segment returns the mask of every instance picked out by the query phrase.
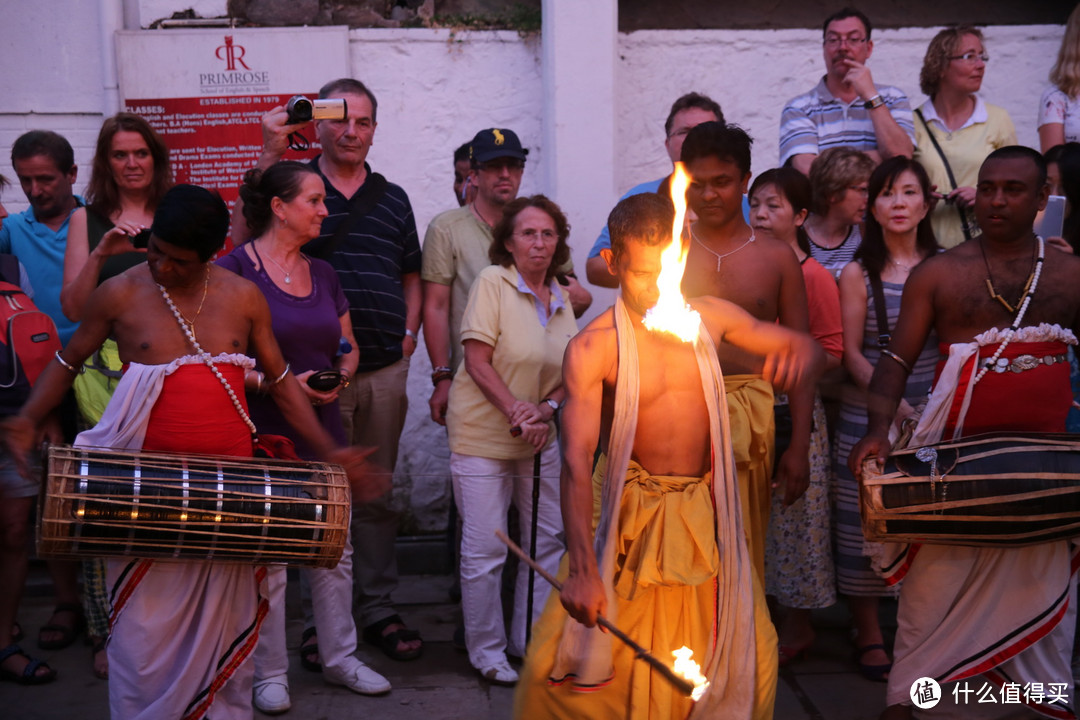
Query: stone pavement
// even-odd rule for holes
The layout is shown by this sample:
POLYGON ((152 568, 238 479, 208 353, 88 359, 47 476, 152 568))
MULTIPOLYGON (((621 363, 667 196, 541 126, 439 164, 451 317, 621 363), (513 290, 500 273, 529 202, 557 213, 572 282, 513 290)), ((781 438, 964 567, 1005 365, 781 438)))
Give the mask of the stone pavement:
MULTIPOLYGON (((449 575, 405 575, 397 599, 404 617, 422 632, 426 642, 425 654, 415 662, 394 662, 373 648, 361 646, 361 657, 393 682, 393 691, 385 697, 368 698, 323 683, 319 675, 303 670, 296 656, 303 624, 298 616, 294 582, 290 584, 288 638, 292 666, 289 674, 293 709, 282 717, 303 720, 362 718, 444 720, 503 720, 510 717, 513 690, 486 684, 472 669, 465 655, 454 650, 450 640, 459 614, 456 606, 448 601, 449 575)), ((871 720, 883 709, 884 685, 861 679, 852 663, 845 608, 838 606, 814 615, 819 637, 810 657, 781 672, 775 717, 779 720, 871 720)), ((19 617, 27 635, 23 646, 58 670, 59 680, 47 686, 25 687, 0 682, 0 718, 7 720, 109 720, 106 682, 95 679, 90 670, 90 649, 80 640, 62 651, 36 651, 36 629, 48 621, 52 602, 49 582, 43 567, 35 566, 19 617)), ((882 622, 891 627, 896 606, 885 603, 882 622)))

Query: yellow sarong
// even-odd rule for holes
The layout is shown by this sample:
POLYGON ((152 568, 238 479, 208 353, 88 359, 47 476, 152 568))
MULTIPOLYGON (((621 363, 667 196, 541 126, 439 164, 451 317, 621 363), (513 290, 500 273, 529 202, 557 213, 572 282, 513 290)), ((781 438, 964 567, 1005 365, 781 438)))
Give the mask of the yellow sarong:
POLYGON ((744 520, 744 528, 752 562, 758 581, 764 586, 765 549, 771 508, 771 485, 775 431, 773 386, 758 375, 733 375, 724 378, 730 422, 732 451, 734 455, 744 520))
POLYGON ((599 512, 594 512, 594 543, 600 577, 608 597, 606 617, 668 663, 670 652, 683 644, 693 649, 711 686, 696 704, 677 697, 650 669, 634 662, 634 654, 598 628, 587 628, 568 617, 557 596, 550 599, 529 646, 515 698, 516 718, 721 718, 739 720, 772 718, 777 678, 776 635, 767 613, 761 580, 753 571, 743 528, 742 510, 731 445, 724 381, 714 344, 705 326, 700 326, 694 349, 709 418, 712 481, 683 478, 653 478, 631 461, 633 439, 636 435, 639 376, 636 339, 628 312, 619 297, 614 310, 619 358, 608 452, 610 465, 598 467, 592 483, 599 512), (548 677, 567 680, 562 686, 548 688, 548 677), (671 561, 671 569, 658 565, 671 561))
MULTIPOLYGON (((667 664, 673 661, 670 652, 685 645, 695 651, 695 660, 701 660, 715 626, 716 578, 720 561, 716 543, 709 474, 702 478, 651 475, 633 460, 628 465, 615 551, 623 559, 615 578, 618 627, 667 664)), ((634 651, 618 641, 612 647, 614 673, 609 682, 593 689, 574 687, 570 679, 550 677, 567 615, 556 592, 552 594, 533 633, 515 697, 514 717, 525 719, 569 718, 655 720, 687 717, 694 704, 646 664, 635 660, 634 651)), ((772 718, 776 681, 776 638, 757 577, 754 581, 755 636, 758 662, 755 718, 772 718)), ((598 508, 607 458, 601 456, 593 475, 595 501, 598 508)), ((565 556, 558 576, 564 580, 569 566, 565 556)))

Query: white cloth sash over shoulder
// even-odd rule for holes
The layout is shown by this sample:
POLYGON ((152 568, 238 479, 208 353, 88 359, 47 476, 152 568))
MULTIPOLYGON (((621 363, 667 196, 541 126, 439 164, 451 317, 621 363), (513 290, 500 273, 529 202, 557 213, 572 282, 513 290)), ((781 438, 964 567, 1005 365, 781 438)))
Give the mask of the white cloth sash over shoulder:
MULTIPOLYGON (((701 324, 694 348, 710 420, 712 485, 720 559, 713 632, 702 669, 712 685, 695 705, 690 717, 750 718, 754 707, 756 659, 752 570, 744 533, 734 460, 731 448, 728 409, 716 348, 705 326, 701 324)), ((616 560, 615 553, 622 494, 636 431, 639 394, 639 368, 635 329, 620 297, 613 308, 618 345, 618 363, 612 427, 608 450, 608 462, 602 488, 602 507, 595 535, 595 548, 599 570, 607 595, 607 619, 617 624, 617 602, 613 584, 616 560)), ((577 685, 599 685, 613 675, 611 635, 568 618, 555 659, 552 677, 574 676, 577 685)))

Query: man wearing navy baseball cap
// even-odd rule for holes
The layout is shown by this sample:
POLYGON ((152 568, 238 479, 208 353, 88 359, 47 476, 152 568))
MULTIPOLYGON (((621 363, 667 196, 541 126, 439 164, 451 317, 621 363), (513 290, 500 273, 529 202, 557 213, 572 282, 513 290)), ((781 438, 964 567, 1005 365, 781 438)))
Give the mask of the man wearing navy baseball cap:
MULTIPOLYGON (((528 153, 513 130, 505 128, 490 128, 479 131, 469 144, 470 184, 477 188, 477 195, 471 203, 436 216, 428 226, 423 246, 421 277, 424 289, 423 316, 423 331, 433 370, 432 379, 435 388, 429 402, 432 420, 443 425, 451 380, 462 359, 460 325, 472 283, 481 270, 491 264, 488 253, 493 239, 492 230, 502 216, 503 208, 517 197, 528 153)), ((560 276, 566 275, 572 304, 579 317, 591 303, 591 295, 574 279, 570 262, 560 270, 560 276)))

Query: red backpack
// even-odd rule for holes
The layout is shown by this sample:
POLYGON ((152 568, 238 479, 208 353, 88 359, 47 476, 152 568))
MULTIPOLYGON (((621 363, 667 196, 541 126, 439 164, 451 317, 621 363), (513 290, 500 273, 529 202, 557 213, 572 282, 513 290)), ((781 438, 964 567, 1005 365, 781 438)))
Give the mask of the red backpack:
MULTIPOLYGON (((3 279, 12 277, 6 266, 5 258, 0 258, 0 336, 0 413, 16 412, 29 393, 29 389, 53 357, 55 352, 62 348, 57 329, 52 319, 38 308, 20 287, 3 279)), ((14 278, 19 277, 16 260, 14 278)))

